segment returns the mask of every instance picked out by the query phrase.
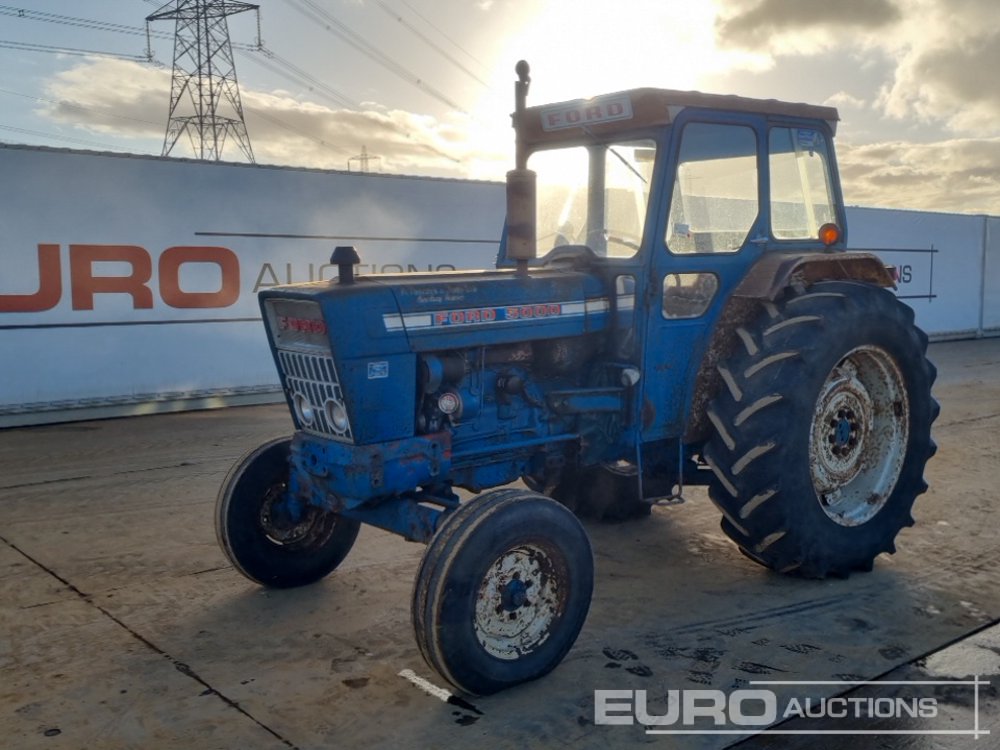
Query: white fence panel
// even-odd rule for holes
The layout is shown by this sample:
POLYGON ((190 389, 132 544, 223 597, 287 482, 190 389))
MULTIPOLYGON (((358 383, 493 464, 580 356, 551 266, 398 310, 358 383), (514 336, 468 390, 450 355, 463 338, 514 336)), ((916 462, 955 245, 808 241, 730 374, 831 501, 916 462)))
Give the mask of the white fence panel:
MULTIPOLYGON (((256 291, 281 283, 331 278, 336 272, 327 262, 334 246, 353 243, 362 257, 361 273, 492 267, 503 222, 503 184, 210 163, 0 145, 0 225, 5 230, 0 240, 0 426, 276 399, 277 379, 260 323, 256 291)), ((850 247, 874 250, 901 271, 898 295, 916 310, 918 323, 935 337, 1000 332, 1000 219, 922 212, 848 208, 850 247)))
POLYGON ((991 217, 987 219, 985 249, 985 256, 983 268, 983 303, 982 326, 985 332, 993 334, 1000 333, 1000 218, 991 217))
POLYGON ((63 410, 144 403, 154 410, 178 399, 195 399, 198 406, 215 397, 251 396, 275 391, 278 382, 262 330, 255 291, 272 285, 336 275, 327 262, 334 246, 355 244, 362 257, 361 272, 467 268, 493 265, 503 222, 503 185, 489 183, 244 166, 0 146, 0 223, 5 231, 0 242, 0 426, 64 418, 63 410))
POLYGON ((852 208, 848 210, 848 242, 851 248, 875 250, 885 262, 900 268, 901 280, 897 294, 915 309, 918 324, 933 336, 976 335, 979 330, 981 302, 980 292, 983 258, 984 217, 884 209, 852 208))

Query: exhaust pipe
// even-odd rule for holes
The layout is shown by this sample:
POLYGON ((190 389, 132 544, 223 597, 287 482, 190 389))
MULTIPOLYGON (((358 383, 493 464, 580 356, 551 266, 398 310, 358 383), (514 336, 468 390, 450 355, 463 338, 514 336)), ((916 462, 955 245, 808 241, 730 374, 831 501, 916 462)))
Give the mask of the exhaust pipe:
POLYGON ((530 66, 522 59, 516 66, 518 80, 515 84, 515 110, 513 121, 516 137, 515 169, 508 172, 506 182, 507 216, 507 257, 516 261, 518 274, 526 275, 529 261, 536 258, 536 174, 527 168, 527 150, 521 132, 526 110, 526 100, 530 82, 530 66))

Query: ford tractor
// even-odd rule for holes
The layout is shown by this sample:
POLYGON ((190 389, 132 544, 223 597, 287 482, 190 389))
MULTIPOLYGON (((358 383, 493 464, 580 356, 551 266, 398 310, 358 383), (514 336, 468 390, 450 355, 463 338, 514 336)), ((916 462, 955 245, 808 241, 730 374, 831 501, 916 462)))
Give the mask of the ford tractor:
POLYGON ((338 279, 268 289, 259 295, 266 332, 295 427, 294 435, 264 443, 234 465, 220 491, 215 522, 220 544, 237 571, 265 587, 297 587, 325 577, 345 559, 363 522, 427 545, 412 590, 412 625, 426 663, 462 692, 485 695, 548 673, 571 649, 590 608, 594 576, 593 552, 580 518, 621 519, 645 516, 654 505, 680 502, 683 487, 706 484, 725 533, 750 560, 779 572, 817 578, 867 570, 912 520, 913 500, 927 489, 922 472, 935 447, 929 430, 939 410, 930 393, 936 370, 926 359, 927 336, 914 325, 913 311, 894 297, 894 272, 871 253, 847 251, 845 213, 833 147, 838 114, 833 107, 649 88, 541 106, 527 106, 529 67, 521 61, 515 86, 516 163, 507 176, 507 215, 495 270, 357 276, 358 253, 352 246, 334 249, 338 279))

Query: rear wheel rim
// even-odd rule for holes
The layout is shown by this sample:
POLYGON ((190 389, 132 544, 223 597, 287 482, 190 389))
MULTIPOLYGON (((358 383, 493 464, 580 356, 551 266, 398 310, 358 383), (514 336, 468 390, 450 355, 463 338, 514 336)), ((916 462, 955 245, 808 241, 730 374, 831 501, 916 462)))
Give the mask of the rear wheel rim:
POLYGON ((910 428, 909 402, 902 373, 890 354, 878 346, 863 346, 853 350, 843 357, 826 378, 815 404, 810 434, 809 459, 811 479, 821 508, 830 519, 842 526, 858 526, 871 520, 885 505, 898 481, 906 454, 910 428))

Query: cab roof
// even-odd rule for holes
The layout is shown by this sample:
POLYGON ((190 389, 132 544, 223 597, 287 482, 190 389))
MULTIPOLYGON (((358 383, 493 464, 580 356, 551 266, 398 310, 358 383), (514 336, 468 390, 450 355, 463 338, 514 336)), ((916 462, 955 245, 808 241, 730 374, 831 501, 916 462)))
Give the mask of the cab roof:
POLYGON ((809 119, 825 121, 835 133, 839 115, 837 109, 832 107, 729 95, 650 88, 639 88, 585 99, 527 107, 522 116, 515 114, 515 125, 525 144, 530 146, 572 140, 585 135, 599 135, 669 125, 684 108, 693 108, 809 119))

